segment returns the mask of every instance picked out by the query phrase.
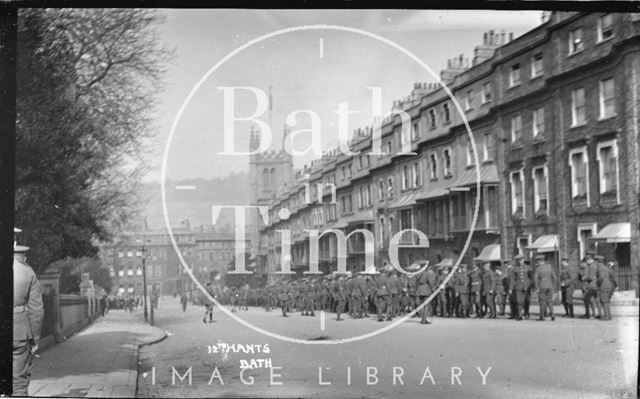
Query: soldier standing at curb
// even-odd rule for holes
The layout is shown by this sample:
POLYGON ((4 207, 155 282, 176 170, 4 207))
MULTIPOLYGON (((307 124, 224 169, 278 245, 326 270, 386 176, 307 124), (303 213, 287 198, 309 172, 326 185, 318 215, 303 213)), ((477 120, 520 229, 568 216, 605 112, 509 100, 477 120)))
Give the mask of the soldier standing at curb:
MULTIPOLYGON (((599 263, 597 271, 597 282, 599 294, 599 299, 603 309, 604 314, 602 320, 611 320, 610 300, 613 292, 617 286, 617 282, 611 268, 603 263, 599 263)), ((613 266, 612 262, 608 263, 613 266)))
POLYGON ((531 281, 529 277, 528 268, 525 264, 523 255, 517 255, 513 258, 516 260, 516 265, 511 270, 509 281, 510 281, 509 288, 509 295, 515 295, 516 306, 515 319, 519 321, 522 320, 523 308, 526 292, 530 289, 531 281))
POLYGON ((562 301, 565 308, 565 317, 574 317, 573 298, 573 294, 578 276, 578 272, 575 266, 569 265, 567 256, 561 259, 561 267, 560 276, 562 295, 562 301))
POLYGON ((548 309, 552 321, 556 320, 555 319, 553 311, 553 293, 557 283, 557 277, 550 264, 545 261, 545 256, 541 254, 535 256, 535 260, 537 265, 534 275, 535 286, 538 290, 538 297, 540 312, 538 320, 544 322, 546 310, 548 309))
POLYGON ((483 316, 482 312, 481 303, 482 281, 482 277, 477 263, 474 263, 473 269, 469 274, 470 282, 471 302, 475 310, 475 318, 480 318, 483 316))
POLYGON ((460 264, 458 271, 458 275, 456 277, 456 281, 455 285, 456 289, 456 297, 458 300, 459 308, 459 312, 462 318, 468 317, 469 307, 469 277, 467 271, 467 264, 460 264))
POLYGON ((29 247, 14 244, 13 277, 14 275, 13 291, 13 396, 28 396, 28 389, 33 358, 38 346, 44 314, 40 284, 33 270, 26 262, 26 252, 29 247))
POLYGON ((490 316, 488 317, 495 319, 496 317, 496 308, 495 299, 498 282, 497 281, 496 274, 491 268, 490 263, 484 263, 483 286, 485 301, 489 310, 490 316))

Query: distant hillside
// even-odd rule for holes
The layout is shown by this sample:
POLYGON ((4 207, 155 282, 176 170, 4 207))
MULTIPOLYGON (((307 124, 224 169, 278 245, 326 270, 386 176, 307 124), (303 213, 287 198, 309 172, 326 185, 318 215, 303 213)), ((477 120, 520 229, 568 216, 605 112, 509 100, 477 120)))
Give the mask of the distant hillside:
MULTIPOLYGON (((166 184, 167 207, 170 219, 172 225, 178 225, 181 220, 188 219, 192 228, 202 225, 211 225, 211 206, 216 204, 241 205, 249 203, 249 181, 248 172, 233 173, 224 178, 180 180, 176 181, 168 180, 166 184), (177 186, 196 186, 193 190, 176 189, 177 186)), ((147 218, 148 228, 161 228, 165 227, 161 198, 160 183, 141 183, 139 192, 142 199, 149 199, 141 215, 147 218)), ((232 211, 225 211, 220 216, 216 226, 222 228, 226 225, 229 229, 234 223, 232 211)))

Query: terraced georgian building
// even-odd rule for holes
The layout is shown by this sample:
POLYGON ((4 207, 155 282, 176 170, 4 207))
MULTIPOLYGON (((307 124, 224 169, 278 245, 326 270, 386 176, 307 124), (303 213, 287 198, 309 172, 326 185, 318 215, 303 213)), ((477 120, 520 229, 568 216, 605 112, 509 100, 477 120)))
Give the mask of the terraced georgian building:
MULTIPOLYGON (((568 256, 575 264, 589 247, 618 262, 617 272, 623 289, 637 288, 637 268, 640 263, 640 174, 639 170, 640 76, 640 17, 636 14, 552 12, 541 25, 517 38, 495 31, 486 32, 470 63, 462 55, 448 61, 448 68, 440 74, 463 109, 459 110, 438 83, 418 83, 407 97, 394 103, 394 109, 409 113, 412 123, 403 128, 399 115, 382 120, 382 148, 387 156, 367 155, 372 147, 372 127, 356 130, 349 146, 360 155, 349 156, 333 149, 301 171, 294 171, 291 156, 283 151, 251 156, 252 205, 269 205, 269 223, 265 225, 257 217, 252 220, 252 252, 275 279, 273 272, 280 269, 282 239, 277 229, 291 229, 292 267, 307 270, 309 258, 309 238, 304 229, 338 229, 347 234, 357 229, 368 229, 375 237, 374 248, 367 248, 363 234, 350 235, 346 257, 349 270, 364 270, 366 251, 374 251, 378 268, 388 259, 389 241, 398 231, 411 228, 423 231, 429 238, 429 248, 420 247, 414 234, 406 233, 400 238, 399 259, 403 268, 426 259, 433 264, 450 264, 470 241, 462 261, 469 263, 476 259, 495 261, 518 254, 544 253, 556 268, 560 256, 568 256), (461 111, 473 132, 479 165, 475 165, 476 156, 461 111), (480 203, 475 228, 469 240, 477 197, 480 203), (406 142, 417 155, 403 155, 400 150, 406 142), (283 207, 291 212, 287 219, 280 218, 283 207), (335 186, 335 203, 331 203, 333 192, 331 185, 335 186), (319 202, 317 188, 324 187, 319 202)), ((327 233, 319 241, 320 270, 326 272, 337 268, 336 235, 327 233)), ((259 141, 258 132, 251 132, 254 145, 259 141)))

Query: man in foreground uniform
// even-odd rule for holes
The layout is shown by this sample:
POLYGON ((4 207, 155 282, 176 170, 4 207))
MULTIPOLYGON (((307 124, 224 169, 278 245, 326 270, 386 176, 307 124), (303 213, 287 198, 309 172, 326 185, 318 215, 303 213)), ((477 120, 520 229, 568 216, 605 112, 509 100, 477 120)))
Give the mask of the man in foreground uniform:
POLYGON ((376 278, 375 282, 376 288, 376 303, 377 319, 380 323, 384 320, 382 315, 383 309, 387 310, 387 313, 390 314, 390 309, 391 303, 389 299, 389 293, 387 287, 387 278, 383 271, 376 278))
POLYGON ((30 373, 34 354, 38 347, 37 343, 40 337, 44 313, 42 299, 42 293, 40 285, 33 270, 26 262, 26 251, 30 248, 20 245, 14 245, 13 273, 14 277, 13 288, 13 396, 28 396, 28 387, 30 380, 30 373))
POLYGON ((555 320, 553 309, 553 295, 557 282, 557 277, 550 264, 545 261, 545 256, 541 254, 535 256, 536 266, 537 266, 534 275, 535 286, 538 290, 538 297, 540 312, 538 320, 543 322, 548 308, 551 321, 555 320))

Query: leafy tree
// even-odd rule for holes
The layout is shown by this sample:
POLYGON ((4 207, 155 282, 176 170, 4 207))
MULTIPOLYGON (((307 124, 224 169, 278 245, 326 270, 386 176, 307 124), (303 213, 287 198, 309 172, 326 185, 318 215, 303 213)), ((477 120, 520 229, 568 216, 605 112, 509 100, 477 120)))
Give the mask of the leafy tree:
POLYGON ((20 9, 18 30, 16 148, 16 225, 23 228, 22 240, 32 248, 29 258, 36 271, 43 271, 54 261, 68 257, 95 256, 97 252, 96 241, 108 239, 136 214, 138 204, 134 188, 139 178, 148 168, 145 142, 152 135, 155 99, 162 85, 163 64, 171 54, 159 44, 156 31, 163 18, 153 10, 75 9, 20 9))

